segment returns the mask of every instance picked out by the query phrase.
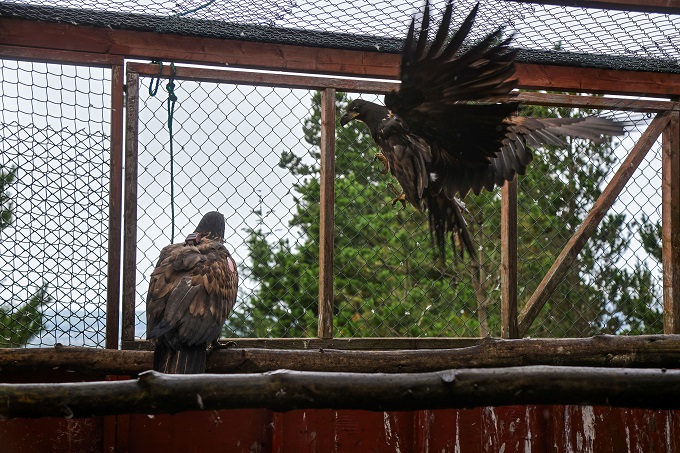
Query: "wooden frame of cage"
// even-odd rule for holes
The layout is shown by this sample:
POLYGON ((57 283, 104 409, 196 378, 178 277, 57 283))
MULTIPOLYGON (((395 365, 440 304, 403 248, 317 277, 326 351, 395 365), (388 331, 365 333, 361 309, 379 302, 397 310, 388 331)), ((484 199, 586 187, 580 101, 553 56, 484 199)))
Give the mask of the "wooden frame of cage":
MULTIPOLYGON (((137 233, 127 221, 121 231, 122 203, 124 65, 126 58, 149 58, 208 64, 239 66, 262 69, 393 79, 398 75, 399 55, 188 37, 50 23, 41 23, 3 17, 0 21, 0 56, 15 59, 108 67, 112 69, 111 138, 111 173, 106 347, 116 349, 119 345, 118 311, 121 262, 120 249, 122 237, 131 238, 137 233)), ((519 99, 527 103, 662 112, 648 132, 646 142, 635 146, 635 155, 627 160, 631 170, 645 153, 649 139, 653 142, 660 132, 663 138, 662 183, 664 333, 680 333, 680 292, 673 289, 680 286, 680 162, 680 130, 677 103, 669 101, 648 101, 535 94, 521 94, 519 99)), ((522 88, 669 97, 675 99, 680 93, 680 74, 634 72, 553 66, 520 64, 517 73, 522 88)), ((473 344, 478 339, 332 339, 332 320, 326 314, 332 302, 332 284, 326 276, 332 263, 331 233, 332 229, 332 203, 325 203, 322 212, 322 264, 321 269, 319 338, 292 340, 246 339, 237 341, 240 346, 257 345, 267 347, 302 347, 311 340, 322 346, 353 348, 430 348, 459 346, 473 344)), ((517 318, 516 281, 516 186, 507 183, 503 188, 503 243, 502 336, 506 338, 521 336, 528 328, 534 312, 541 308, 541 294, 517 318)), ((393 83, 304 76, 306 88, 324 89, 324 124, 331 124, 333 90, 380 92, 394 87, 393 83)), ((583 1, 568 1, 571 6, 585 6, 680 12, 680 1, 647 3, 606 0, 595 2, 583 1)), ((569 258, 588 237, 588 229, 597 225, 596 218, 605 206, 615 198, 616 187, 612 187, 603 203, 598 203, 589 224, 575 234, 558 261, 557 270, 569 262, 569 258)), ((322 183, 325 199, 332 199, 332 186, 333 136, 326 133, 322 139, 322 183)), ((239 83, 283 86, 297 76, 286 74, 243 75, 239 83)), ((145 348, 144 342, 134 341, 124 319, 122 331, 122 347, 127 348, 145 348)), ((630 174, 625 167, 615 179, 615 185, 621 185, 630 174)), ((123 260, 125 270, 131 263, 127 244, 123 260)), ((129 279, 123 271, 123 288, 131 287, 129 279)), ((136 177, 129 165, 125 167, 130 179, 136 177)), ((535 3, 566 4, 562 0, 547 1, 535 3)), ((123 289, 123 306, 129 304, 123 289)))

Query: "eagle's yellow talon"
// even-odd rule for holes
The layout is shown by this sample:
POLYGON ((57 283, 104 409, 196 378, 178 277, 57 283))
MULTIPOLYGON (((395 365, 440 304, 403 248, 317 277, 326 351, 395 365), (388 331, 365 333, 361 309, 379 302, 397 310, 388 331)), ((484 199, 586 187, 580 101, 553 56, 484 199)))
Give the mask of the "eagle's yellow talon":
POLYGON ((387 174, 389 171, 389 163, 386 157, 381 153, 376 153, 374 157, 374 160, 379 160, 384 166, 384 168, 379 172, 382 174, 387 174))

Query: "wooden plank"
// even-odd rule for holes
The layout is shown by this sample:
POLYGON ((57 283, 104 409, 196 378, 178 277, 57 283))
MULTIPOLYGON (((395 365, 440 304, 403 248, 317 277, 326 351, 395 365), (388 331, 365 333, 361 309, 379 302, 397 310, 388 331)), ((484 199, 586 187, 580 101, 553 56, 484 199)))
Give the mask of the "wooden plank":
POLYGON ((106 343, 106 348, 118 350, 120 298, 121 241, 122 204, 123 143, 123 125, 124 71, 124 65, 113 65, 111 75, 111 134, 109 200, 108 258, 107 277, 106 343))
POLYGON ((124 57, 120 55, 116 55, 84 52, 77 52, 65 50, 59 50, 18 46, 0 45, 0 58, 4 58, 17 60, 58 64, 68 64, 107 67, 114 65, 123 65, 124 61, 124 57))
MULTIPOLYGON (((421 338, 375 337, 373 338, 335 338, 331 339, 311 338, 231 338, 222 340, 232 342, 239 348, 314 350, 336 349, 345 350, 358 350, 431 349, 456 348, 472 346, 478 344, 482 339, 469 337, 435 338, 421 338)), ((152 350, 152 344, 146 340, 125 341, 120 345, 123 350, 152 350)))
POLYGON ((645 72, 637 72, 603 69, 584 68, 564 66, 527 64, 517 64, 516 76, 519 80, 519 88, 555 91, 599 93, 646 96, 658 96, 669 97, 680 94, 680 74, 645 72))
POLYGON ((510 0, 520 3, 527 3, 587 8, 609 9, 630 11, 671 14, 680 14, 680 0, 510 0))
POLYGON ((506 338, 518 338, 517 313, 517 274, 518 270, 517 261, 517 178, 506 182, 502 188, 501 223, 501 337, 506 338))
MULTIPOLYGON (((6 45, 96 53, 123 56, 130 58, 208 64, 235 67, 332 74, 346 76, 398 79, 399 73, 400 55, 394 54, 236 41, 123 30, 116 30, 74 25, 27 21, 2 17, 0 21, 0 32, 6 45)), ((636 95, 667 96, 680 93, 680 74, 596 69, 548 65, 517 64, 517 74, 521 88, 536 89, 547 89, 555 91, 602 92, 636 95)))
MULTIPOLYGON (((313 90, 322 90, 330 88, 334 88, 339 91, 371 93, 386 93, 399 88, 400 83, 396 81, 392 82, 364 79, 328 77, 311 75, 238 70, 234 69, 218 69, 190 67, 176 65, 174 78, 178 79, 202 81, 216 83, 224 82, 229 83, 259 86, 308 89, 313 90)), ((144 76, 155 77, 159 76, 158 65, 132 62, 128 64, 128 70, 144 76)), ((172 75, 171 68, 166 64, 160 75, 168 79, 172 75)))
POLYGON ((137 162, 138 152, 138 102, 139 78, 137 74, 128 72, 126 79, 126 126, 125 149, 125 185, 124 218, 123 272, 122 315, 122 340, 133 340, 135 323, 136 273, 137 225, 137 186, 138 166, 137 162))
POLYGON ((669 122, 670 112, 659 113, 650 124, 600 196, 591 209, 583 223, 570 239, 521 312, 519 320, 519 336, 524 336, 540 311, 559 284, 578 254, 606 214, 648 151, 669 122))
POLYGON ((398 77, 399 55, 395 54, 261 43, 135 31, 32 21, 2 17, 0 21, 0 32, 4 44, 32 47, 78 51, 125 56, 129 58, 210 64, 225 66, 335 74, 386 77, 398 77))
POLYGON ((673 112, 670 117, 670 122, 663 132, 662 137, 662 254, 663 276, 664 324, 664 333, 680 333, 680 116, 678 112, 673 112))
POLYGON ((680 103, 671 101, 655 100, 646 100, 616 97, 585 96, 549 93, 521 92, 515 96, 503 98, 502 100, 510 101, 514 100, 526 105, 539 105, 555 107, 577 107, 582 108, 631 111, 653 113, 674 110, 680 110, 680 103))
MULTIPOLYGON (((383 94, 399 89, 400 82, 396 81, 374 80, 351 78, 324 77, 307 74, 295 74, 248 71, 232 69, 219 69, 176 66, 175 78, 220 83, 219 82, 260 86, 297 88, 315 90, 334 88, 339 91, 383 94)), ((492 99, 498 102, 518 101, 523 104, 541 105, 559 107, 573 107, 644 112, 657 112, 673 110, 680 110, 680 103, 672 101, 635 99, 629 98, 574 95, 536 92, 519 92, 513 95, 492 99)), ((158 65, 130 62, 127 69, 149 77, 158 77, 158 65)), ((171 68, 165 65, 161 75, 167 78, 171 75, 171 68)))
POLYGON ((320 228, 319 251, 319 302, 318 337, 325 339, 333 338, 333 309, 334 305, 333 276, 334 269, 333 265, 334 247, 334 206, 335 202, 334 191, 335 167, 335 89, 327 88, 321 92, 321 126, 320 149, 320 228))
MULTIPOLYGON (((210 356, 207 363, 207 373, 246 373, 274 371, 280 369, 326 372, 333 371, 346 371, 366 373, 390 373, 435 371, 470 367, 479 368, 495 368, 515 366, 550 365, 598 367, 645 367, 668 368, 677 367, 677 358, 680 354, 680 335, 652 335, 631 337, 601 336, 583 339, 545 339, 485 340, 469 347, 431 349, 347 350, 326 348, 306 349, 277 349, 245 348, 241 345, 217 349, 210 356)), ((77 347, 60 347, 53 349, 0 349, 0 365, 5 375, 29 373, 34 377, 59 371, 67 378, 77 372, 98 376, 102 374, 133 375, 152 368, 153 353, 149 351, 112 350, 77 347)))

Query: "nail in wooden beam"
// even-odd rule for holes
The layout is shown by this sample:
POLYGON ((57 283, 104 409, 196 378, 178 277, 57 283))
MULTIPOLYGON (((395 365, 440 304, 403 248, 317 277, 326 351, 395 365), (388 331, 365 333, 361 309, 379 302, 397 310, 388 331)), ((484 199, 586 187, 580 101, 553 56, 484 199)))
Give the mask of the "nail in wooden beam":
POLYGON ((501 221, 501 337, 506 338, 518 338, 517 311, 517 186, 517 178, 507 181, 502 188, 501 221))
POLYGON ((662 254, 663 276, 664 324, 664 334, 680 333, 680 116, 677 112, 673 112, 668 125, 664 130, 662 136, 662 254))
POLYGON ((333 263, 334 241, 334 193, 335 159, 335 89, 328 88, 322 91, 321 98, 320 189, 320 236, 319 245, 320 249, 319 266, 319 308, 318 337, 323 338, 332 338, 333 314, 333 263))
POLYGON ((596 202, 583 223, 570 239, 520 314, 519 323, 519 335, 524 336, 542 308, 555 290, 585 244, 588 239, 593 235, 600 223, 646 154, 669 122, 670 112, 658 113, 651 123, 596 202))

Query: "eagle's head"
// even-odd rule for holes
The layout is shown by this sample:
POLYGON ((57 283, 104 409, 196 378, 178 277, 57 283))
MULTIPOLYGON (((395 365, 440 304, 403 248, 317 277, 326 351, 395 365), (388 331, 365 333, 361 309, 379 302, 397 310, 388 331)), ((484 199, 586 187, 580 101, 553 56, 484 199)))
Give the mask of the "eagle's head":
POLYGON ((375 138, 383 122, 390 117, 390 111, 384 106, 360 99, 355 99, 348 105, 347 110, 340 120, 340 124, 344 126, 352 120, 360 120, 366 124, 375 138))
POLYGON ((357 119, 366 122, 367 118, 374 108, 374 107, 378 107, 377 105, 367 101, 360 99, 355 99, 348 105, 347 110, 340 119, 340 123, 343 127, 351 121, 357 119))
POLYGON ((225 218, 220 212, 213 211, 204 215, 195 230, 195 233, 200 233, 202 237, 208 236, 214 239, 224 240, 225 230, 225 218))

